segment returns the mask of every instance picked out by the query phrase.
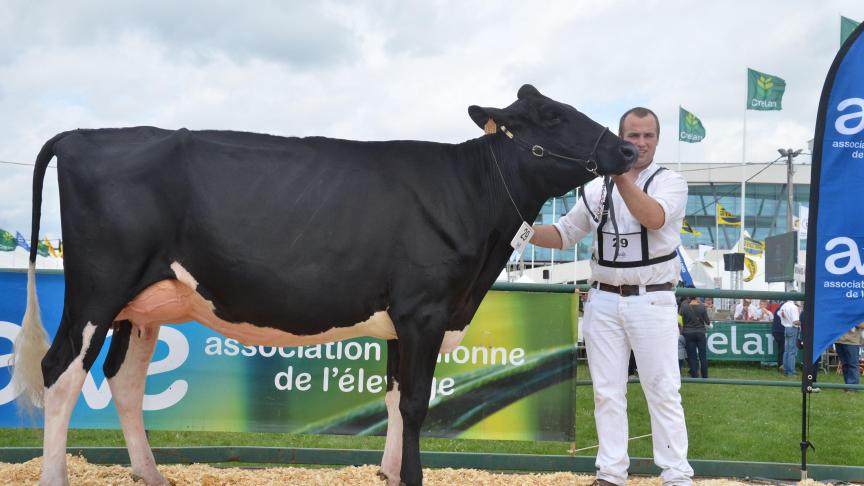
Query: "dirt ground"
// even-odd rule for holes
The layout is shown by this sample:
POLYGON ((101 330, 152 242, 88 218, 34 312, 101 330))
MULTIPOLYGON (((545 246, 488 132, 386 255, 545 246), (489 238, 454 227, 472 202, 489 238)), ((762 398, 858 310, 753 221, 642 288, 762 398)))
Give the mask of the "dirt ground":
MULTIPOLYGON (((264 469, 216 468, 206 465, 196 464, 192 465, 172 465, 158 466, 163 475, 177 486, 226 486, 245 485, 256 486, 287 485, 320 486, 359 486, 384 484, 377 476, 378 466, 327 468, 304 468, 288 467, 264 469)), ((519 474, 505 474, 466 469, 424 469, 424 484, 431 486, 452 486, 456 485, 487 486, 513 485, 524 486, 588 486, 593 480, 593 476, 568 473, 519 474)), ((68 455, 67 459, 71 485, 76 486, 134 485, 141 486, 142 483, 133 483, 129 466, 104 466, 91 464, 81 457, 68 455)), ((38 482, 41 457, 21 464, 0 463, 0 485, 32 485, 38 482)), ((722 479, 694 480, 695 485, 706 486, 724 486, 753 484, 722 479)), ((658 486, 662 483, 658 477, 632 477, 627 484, 633 486, 658 486)), ((822 485, 813 481, 807 481, 809 485, 822 485)))

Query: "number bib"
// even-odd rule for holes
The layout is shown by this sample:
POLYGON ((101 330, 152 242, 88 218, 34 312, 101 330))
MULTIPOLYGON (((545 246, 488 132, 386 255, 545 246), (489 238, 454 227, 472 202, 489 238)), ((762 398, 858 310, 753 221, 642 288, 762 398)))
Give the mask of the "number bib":
POLYGON ((616 262, 634 262, 641 261, 643 253, 641 246, 641 232, 631 233, 622 233, 617 236, 613 233, 602 231, 602 242, 603 260, 611 261, 615 258, 616 245, 618 249, 618 257, 616 262))

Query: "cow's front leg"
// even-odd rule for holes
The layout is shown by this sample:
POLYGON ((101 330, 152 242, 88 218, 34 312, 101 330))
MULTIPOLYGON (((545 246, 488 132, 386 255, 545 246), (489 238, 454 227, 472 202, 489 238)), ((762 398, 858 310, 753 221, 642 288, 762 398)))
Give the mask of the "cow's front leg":
POLYGON ((158 339, 159 327, 149 327, 141 329, 134 328, 129 321, 121 321, 116 324, 116 328, 104 367, 104 371, 108 381, 121 424, 131 463, 133 481, 141 480, 149 486, 164 486, 170 484, 158 470, 145 432, 142 413, 143 401, 147 370, 158 339))
POLYGON ((437 356, 443 339, 445 322, 442 316, 433 320, 428 313, 427 320, 411 320, 401 330, 397 327, 399 354, 398 367, 399 401, 398 406, 402 420, 402 452, 400 473, 401 481, 408 486, 422 485, 422 472, 419 447, 420 429, 428 411, 432 382, 437 356))

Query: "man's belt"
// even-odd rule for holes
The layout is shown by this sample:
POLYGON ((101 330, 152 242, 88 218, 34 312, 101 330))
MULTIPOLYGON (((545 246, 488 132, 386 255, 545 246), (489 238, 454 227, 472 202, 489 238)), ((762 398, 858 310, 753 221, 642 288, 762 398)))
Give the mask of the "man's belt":
MULTIPOLYGON (((615 293, 624 296, 633 296, 640 295, 640 285, 620 285, 618 286, 607 284, 601 282, 597 282, 591 286, 603 291, 615 293)), ((644 292, 669 291, 673 291, 675 288, 675 284, 671 283, 665 283, 661 284, 644 285, 644 292)))

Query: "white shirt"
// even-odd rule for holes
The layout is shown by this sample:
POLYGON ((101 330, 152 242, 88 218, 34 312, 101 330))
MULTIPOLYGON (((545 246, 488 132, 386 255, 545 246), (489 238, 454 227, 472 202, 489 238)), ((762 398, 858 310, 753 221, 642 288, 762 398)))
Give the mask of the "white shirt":
POLYGON ((785 327, 795 327, 795 322, 800 320, 800 314, 797 305, 792 301, 787 301, 777 311, 780 317, 781 324, 785 327))
POLYGON ((744 319, 744 308, 742 303, 737 303, 733 315, 733 319, 738 320, 747 320, 751 321, 760 319, 762 313, 756 306, 752 304, 748 304, 747 311, 748 314, 746 319, 744 319))
MULTIPOLYGON (((590 212, 580 196, 573 208, 555 224, 563 241, 562 250, 571 247, 591 232, 595 235, 592 247, 594 257, 591 262, 592 280, 614 285, 643 285, 667 283, 677 283, 680 278, 680 263, 678 258, 646 266, 623 268, 601 266, 596 261, 598 252, 596 232, 598 224, 592 217, 602 205, 601 198, 603 179, 597 178, 583 187, 590 212)), ((688 187, 685 179, 679 174, 667 169, 659 172, 648 187, 647 194, 659 203, 665 214, 664 226, 657 230, 649 230, 649 259, 671 254, 681 244, 680 233, 686 207, 688 187)), ((639 232, 641 225, 631 213, 617 189, 613 186, 612 197, 619 234, 639 232)), ((641 189, 649 177, 661 167, 653 162, 637 176, 635 184, 641 189)), ((604 231, 611 231, 612 223, 607 221, 604 231)), ((608 260, 612 255, 604 255, 608 260)))

